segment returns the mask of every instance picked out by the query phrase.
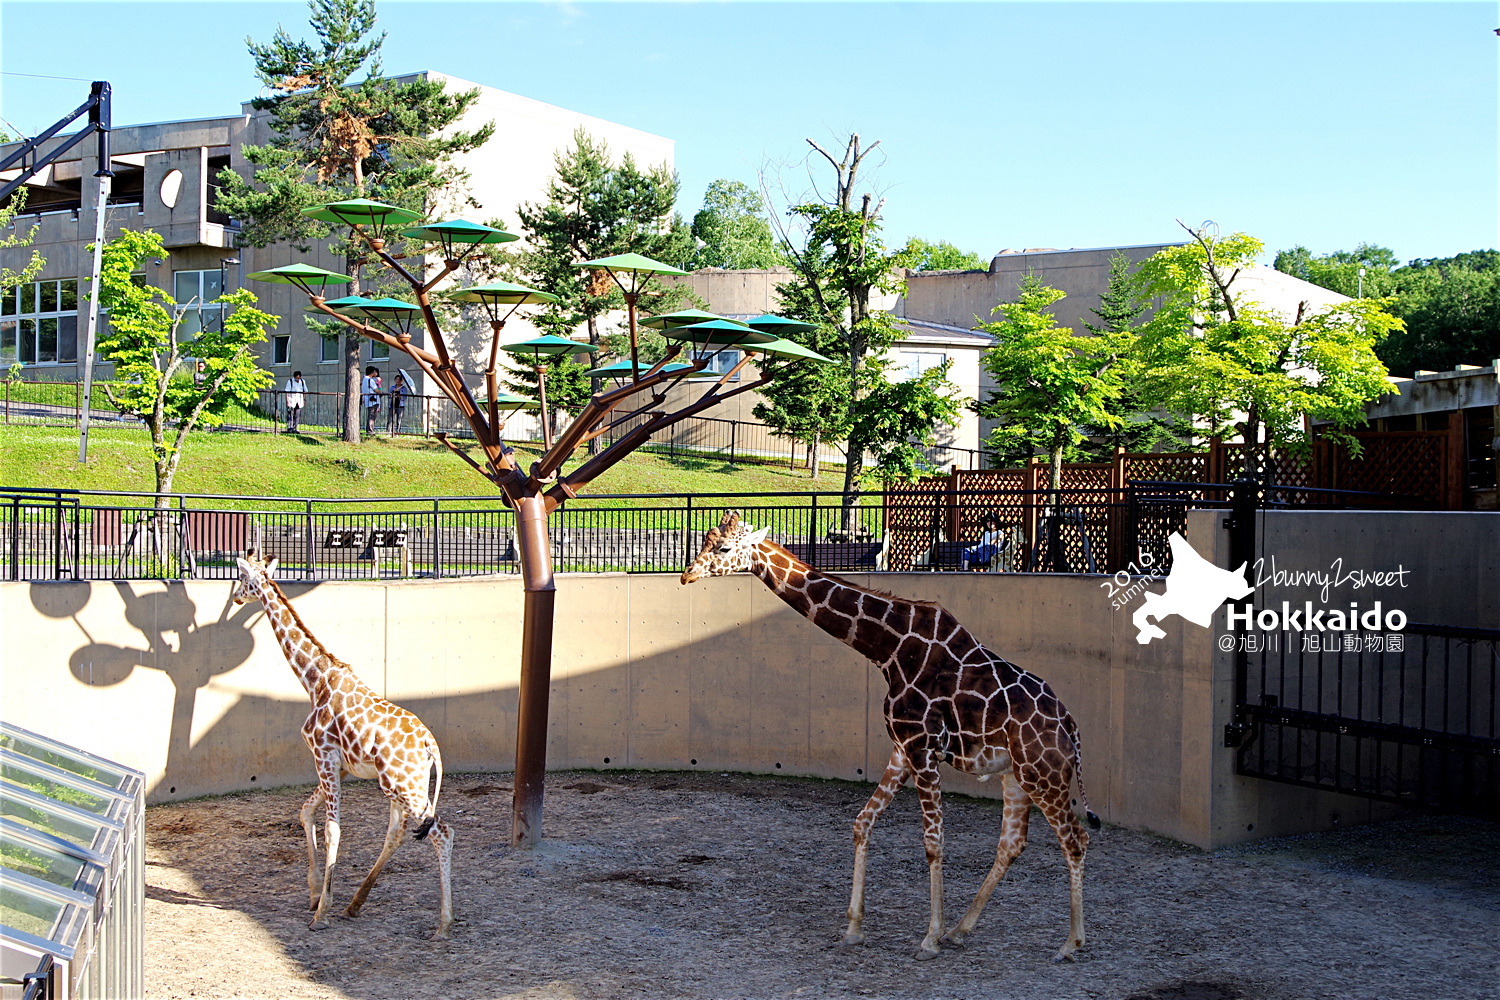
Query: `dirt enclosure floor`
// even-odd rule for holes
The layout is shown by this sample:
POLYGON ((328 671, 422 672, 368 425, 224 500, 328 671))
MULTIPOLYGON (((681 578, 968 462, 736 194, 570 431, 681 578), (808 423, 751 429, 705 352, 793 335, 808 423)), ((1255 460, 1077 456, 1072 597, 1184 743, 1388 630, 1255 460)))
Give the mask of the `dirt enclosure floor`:
MULTIPOLYGON (((1500 987, 1500 826, 1458 819, 1418 819, 1206 853, 1155 837, 1108 827, 1093 836, 1086 879, 1087 945, 1074 965, 1050 962, 1067 929, 1066 873, 1056 840, 1034 812, 1030 846, 1000 886, 968 947, 919 964, 911 957, 927 921, 927 879, 915 793, 905 790, 874 831, 864 947, 840 946, 851 868, 851 822, 872 787, 836 782, 714 774, 602 772, 549 774, 545 849, 525 853, 509 849, 509 775, 448 775, 440 811, 456 830, 453 878, 456 918, 451 941, 431 942, 437 906, 436 864, 428 844, 408 841, 397 853, 357 919, 336 916, 326 931, 307 930, 305 847, 296 812, 309 789, 282 789, 154 807, 148 811, 147 990, 156 998, 739 998, 836 997, 1160 1000, 1302 1000, 1306 998, 1494 999, 1500 987)), ((993 858, 1001 817, 998 803, 952 796, 946 799, 948 920, 960 916, 993 858)), ((335 906, 341 911, 379 851, 387 809, 370 781, 347 785, 335 906)))

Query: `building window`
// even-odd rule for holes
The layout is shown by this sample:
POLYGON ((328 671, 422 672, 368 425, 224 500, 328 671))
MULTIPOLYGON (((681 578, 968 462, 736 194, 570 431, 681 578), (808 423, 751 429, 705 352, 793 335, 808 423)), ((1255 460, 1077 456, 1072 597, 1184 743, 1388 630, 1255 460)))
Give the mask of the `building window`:
MULTIPOLYGON (((721 375, 731 370, 741 361, 742 352, 732 349, 708 349, 695 351, 693 355, 694 360, 705 360, 709 363, 702 373, 721 375)), ((647 366, 643 364, 643 370, 647 366)))
POLYGON ((179 329, 180 336, 191 338, 203 330, 217 331, 221 329, 221 306, 212 303, 223 293, 222 282, 223 272, 217 268, 210 270, 174 272, 173 299, 182 311, 182 320, 179 329))
POLYGON ((922 352, 900 351, 895 353, 890 371, 891 380, 900 382, 919 377, 931 369, 939 367, 947 361, 947 354, 936 352, 922 352))
POLYGON ((272 365, 286 365, 290 363, 289 357, 290 351, 290 336, 274 336, 272 340, 272 365))
POLYGON ((337 335, 320 337, 321 344, 320 363, 336 363, 339 359, 339 339, 337 335))
POLYGON ((30 282, 5 290, 0 298, 0 354, 0 366, 8 366, 18 361, 27 365, 42 365, 76 363, 78 348, 77 279, 30 282))
POLYGON ((390 356, 390 346, 381 342, 370 341, 370 359, 375 361, 382 360, 388 360, 390 356))

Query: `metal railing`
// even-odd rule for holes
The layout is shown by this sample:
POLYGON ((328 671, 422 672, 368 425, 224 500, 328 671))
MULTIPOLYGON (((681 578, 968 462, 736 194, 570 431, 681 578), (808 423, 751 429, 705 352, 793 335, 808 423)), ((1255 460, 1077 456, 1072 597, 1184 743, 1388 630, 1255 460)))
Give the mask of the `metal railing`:
MULTIPOLYGON (((548 521, 556 572, 678 572, 685 566, 725 508, 733 508, 813 567, 837 571, 904 571, 1117 572, 1148 553, 1157 573, 1170 569, 1169 534, 1184 530, 1189 508, 1226 506, 1231 484, 1153 483, 1119 489, 922 491, 900 487, 863 496, 851 506, 840 493, 588 495, 570 501, 548 521), (982 549, 990 515, 1001 527, 982 549)), ((282 576, 312 580, 458 576, 518 572, 514 513, 496 497, 332 499, 0 489, 0 560, 7 580, 235 577, 235 558, 255 544, 280 561, 282 576)), ((1347 492, 1325 500, 1340 506, 1390 506, 1391 497, 1347 492)))

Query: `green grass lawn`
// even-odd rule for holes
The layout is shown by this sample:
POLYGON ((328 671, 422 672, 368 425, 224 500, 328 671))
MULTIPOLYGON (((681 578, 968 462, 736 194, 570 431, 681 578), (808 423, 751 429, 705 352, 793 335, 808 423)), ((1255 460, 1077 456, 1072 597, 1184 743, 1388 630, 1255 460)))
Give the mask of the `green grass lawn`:
MULTIPOLYGON (((357 446, 346 445, 329 434, 193 433, 187 442, 172 492, 245 495, 347 498, 456 496, 492 499, 497 490, 436 440, 414 437, 369 439, 357 446)), ((149 492, 155 486, 148 438, 143 429, 91 427, 88 465, 77 463, 78 435, 74 429, 11 425, 0 427, 0 486, 149 492)), ((720 458, 644 454, 632 455, 589 485, 587 493, 739 493, 833 491, 842 487, 842 468, 827 468, 815 483, 802 468, 790 472, 785 465, 746 463, 733 467, 720 458)), ((515 449, 524 468, 540 455, 540 445, 521 444, 515 449)), ((587 455, 581 455, 564 468, 575 469, 587 455)))

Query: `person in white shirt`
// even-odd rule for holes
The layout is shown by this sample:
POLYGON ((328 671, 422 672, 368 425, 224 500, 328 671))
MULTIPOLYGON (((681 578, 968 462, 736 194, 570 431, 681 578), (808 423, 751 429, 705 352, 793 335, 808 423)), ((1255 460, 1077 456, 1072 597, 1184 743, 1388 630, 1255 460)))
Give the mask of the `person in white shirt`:
POLYGON ((297 433, 299 429, 300 415, 305 404, 305 395, 307 387, 300 371, 294 371, 285 384, 286 429, 287 433, 297 433))
POLYGON ((367 366, 361 389, 366 416, 366 434, 374 435, 380 410, 382 389, 381 381, 378 370, 375 366, 367 366))

